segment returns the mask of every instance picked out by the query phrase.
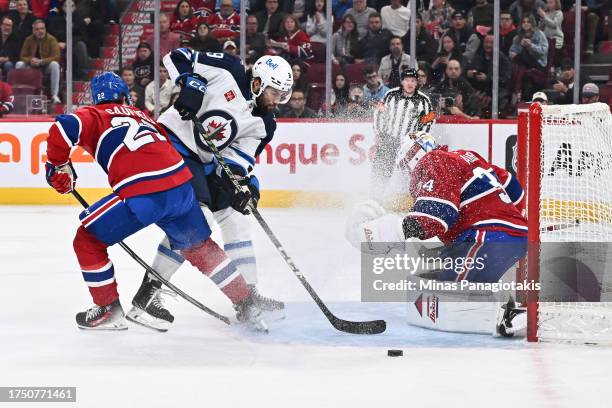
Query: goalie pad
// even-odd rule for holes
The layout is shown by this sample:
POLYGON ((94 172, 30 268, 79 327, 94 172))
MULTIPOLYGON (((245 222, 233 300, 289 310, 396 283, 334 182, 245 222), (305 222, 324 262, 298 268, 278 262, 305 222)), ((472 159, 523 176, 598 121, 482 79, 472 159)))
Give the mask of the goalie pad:
MULTIPOLYGON (((504 304, 492 291, 474 291, 467 293, 455 291, 435 290, 420 290, 411 293, 409 298, 407 320, 409 324, 429 329, 450 332, 495 335, 500 313, 503 314, 502 304, 504 304)), ((420 281, 429 281, 421 277, 414 275, 408 278, 416 283, 416 288, 422 288, 420 281)), ((451 282, 433 281, 442 284, 451 282)))

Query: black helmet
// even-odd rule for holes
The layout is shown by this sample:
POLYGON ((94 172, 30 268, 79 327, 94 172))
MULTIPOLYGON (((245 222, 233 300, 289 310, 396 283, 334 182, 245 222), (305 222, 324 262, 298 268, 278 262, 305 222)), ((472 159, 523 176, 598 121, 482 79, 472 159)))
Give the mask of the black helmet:
POLYGON ((417 79, 418 79, 418 74, 416 69, 409 67, 405 67, 401 72, 400 76, 400 80, 403 80, 404 78, 411 77, 417 79))

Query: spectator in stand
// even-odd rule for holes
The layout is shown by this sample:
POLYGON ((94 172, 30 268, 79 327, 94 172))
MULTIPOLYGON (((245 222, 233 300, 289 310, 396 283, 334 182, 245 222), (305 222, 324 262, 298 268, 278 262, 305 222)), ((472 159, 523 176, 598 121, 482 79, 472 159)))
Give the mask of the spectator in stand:
POLYGON ((532 99, 532 103, 539 103, 543 105, 548 105, 548 98, 546 94, 546 93, 540 91, 533 94, 532 99))
POLYGON ((368 31, 369 22, 369 18, 372 14, 377 12, 373 8, 367 7, 366 0, 353 0, 353 7, 346 11, 345 15, 352 15, 356 22, 357 26, 356 26, 360 41, 367 33, 368 31))
POLYGON ((451 19, 454 12, 454 9, 443 0, 432 0, 432 5, 430 10, 424 12, 425 29, 432 35, 435 40, 439 40, 442 36, 444 32, 450 28, 451 19))
POLYGON ((522 21, 524 17, 531 15, 536 19, 536 24, 540 17, 537 14, 537 8, 545 8, 546 4, 543 0, 515 0, 509 8, 513 18, 514 23, 518 25, 522 21))
POLYGON ((332 105, 332 112, 336 115, 345 114, 349 100, 349 86, 348 82, 343 74, 337 74, 334 80, 332 88, 332 93, 331 97, 332 105))
POLYGON ((537 69, 543 72, 547 64, 548 52, 548 41, 543 33, 538 29, 533 16, 529 15, 524 17, 521 21, 521 27, 518 32, 509 51, 509 55, 513 63, 512 67, 513 71, 512 75, 514 82, 513 97, 513 101, 521 101, 522 89, 527 85, 523 83, 526 70, 531 69, 537 69))
POLYGON ((266 50, 266 38, 264 34, 257 31, 257 17, 254 15, 248 15, 246 23, 246 52, 248 56, 254 58, 255 60, 265 54, 266 50))
POLYGON ((223 46, 223 52, 228 54, 230 55, 237 56, 238 54, 238 50, 237 46, 235 42, 231 40, 226 40, 223 46))
POLYGON ((171 31, 187 36, 191 35, 198 23, 198 18, 194 16, 194 12, 191 4, 189 0, 180 0, 177 4, 175 8, 171 19, 170 26, 171 31))
POLYGON ((332 46, 333 62, 343 66, 347 64, 355 62, 355 53, 358 48, 358 35, 356 27, 356 21, 352 15, 346 15, 343 19, 342 26, 332 37, 332 46))
POLYGON ((441 81, 445 74, 448 62, 453 59, 458 61, 462 64, 464 64, 464 60, 462 55, 456 44, 454 37, 448 35, 442 36, 441 43, 442 47, 441 51, 437 54, 432 63, 432 70, 431 79, 432 83, 436 84, 441 81))
POLYGON ((561 5, 560 0, 546 0, 546 9, 538 8, 537 12, 540 18, 539 27, 543 32, 547 38, 555 40, 555 53, 557 65, 561 56, 561 50, 564 40, 564 34, 561 27, 563 19, 563 14, 561 10, 561 5))
POLYGON ((0 80, 0 118, 4 115, 12 112, 14 107, 13 102, 14 104, 14 97, 13 90, 10 84, 6 82, 0 80))
POLYGON ((304 70, 302 64, 297 62, 292 64, 291 69, 292 67, 293 79, 293 84, 292 89, 295 90, 297 89, 305 92, 308 85, 306 78, 304 74, 304 70))
POLYGON ((132 64, 132 66, 136 82, 144 88, 148 83, 152 81, 154 77, 153 56, 152 50, 150 44, 142 41, 137 47, 136 58, 132 64))
MULTIPOLYGON (((431 35, 428 31, 423 28, 423 21, 419 13, 417 15, 415 23, 416 31, 416 54, 419 60, 425 61, 429 63, 433 62, 438 47, 438 43, 431 35)), ((409 29, 402 38, 404 48, 408 54, 411 54, 410 45, 410 32, 409 29)))
POLYGON ((489 27, 493 27, 494 23, 494 14, 493 5, 488 3, 487 0, 476 0, 476 4, 474 6, 468 13, 468 22, 472 27, 476 27, 477 25, 481 25, 489 27))
POLYGON ((207 23, 202 21, 197 25, 197 29, 194 37, 190 41, 190 48, 197 51, 204 52, 211 52, 218 53, 222 52, 222 47, 218 40, 217 40, 210 35, 209 27, 207 23))
POLYGON ((49 14, 52 10, 57 12, 59 10, 59 6, 55 0, 29 0, 30 7, 32 11, 32 13, 36 19, 43 19, 47 18, 49 14))
POLYGON ((282 9, 285 13, 290 14, 297 20, 301 22, 305 22, 306 18, 308 5, 309 0, 284 0, 281 5, 282 9))
POLYGON ((59 96, 60 64, 61 59, 60 48, 55 37, 47 33, 45 22, 39 19, 34 21, 32 28, 33 34, 27 37, 24 42, 21 50, 20 59, 15 68, 20 69, 28 67, 32 68, 41 69, 45 74, 50 76, 50 91, 52 104, 61 103, 59 96))
MULTIPOLYGON (((171 106, 171 101, 172 95, 178 87, 170 80, 168 71, 162 63, 159 70, 159 91, 160 113, 161 114, 171 106)), ((152 115, 155 110, 155 105, 154 82, 150 82, 145 89, 145 107, 152 115)))
POLYGON ((517 29, 513 22, 512 16, 510 12, 505 10, 500 12, 500 51, 509 56, 509 50, 517 33, 517 29))
MULTIPOLYGON (((419 87, 419 91, 423 92, 429 96, 433 93, 433 87, 430 80, 431 72, 430 66, 426 63, 420 63, 417 72, 418 77, 417 80, 419 87)), ((430 97, 432 103, 437 106, 437 101, 430 97)))
POLYGON ((132 89, 130 92, 131 104, 139 109, 143 110, 144 112, 145 108, 142 102, 142 97, 136 92, 137 91, 132 89))
POLYGON ((392 34, 397 36, 402 37, 406 34, 410 26, 410 17, 411 13, 410 9, 402 4, 402 0, 391 0, 391 4, 383 7, 380 12, 383 24, 383 28, 385 28, 392 32, 392 34))
POLYGON ((265 0, 265 10, 260 11, 256 15, 258 23, 258 27, 257 31, 265 34, 269 38, 277 38, 283 35, 282 28, 284 13, 279 8, 279 4, 278 0, 265 0))
POLYGON ((561 62, 560 71, 557 80, 552 87, 559 95, 555 98, 555 104, 573 104, 573 98, 574 78, 575 72, 572 60, 567 58, 561 62))
POLYGON ((364 102, 367 106, 371 107, 375 105, 383 99, 385 95, 389 90, 384 84, 378 75, 374 67, 370 66, 364 69, 363 73, 366 83, 363 87, 364 98, 364 102))
POLYGON ((144 87, 137 83, 135 77, 133 69, 130 67, 124 67, 121 71, 121 77, 127 85, 132 97, 134 105, 140 109, 145 109, 144 104, 144 87), (132 93, 136 94, 136 99, 132 93))
POLYGON ((394 88, 400 86, 400 74, 403 69, 407 67, 412 67, 411 59, 408 54, 404 53, 402 39, 398 36, 392 36, 390 43, 390 54, 389 54, 382 58, 378 72, 378 74, 384 83, 386 85, 390 88, 394 88))
POLYGON ((222 43, 237 38, 240 34, 240 17, 234 8, 232 0, 221 0, 220 5, 220 10, 209 17, 207 23, 208 21, 212 36, 222 43))
POLYGON ((593 83, 586 83, 582 88, 581 104, 590 104, 594 103, 599 102, 599 89, 597 85, 593 83))
POLYGON ((339 19, 344 17, 344 16, 349 9, 353 6, 353 0, 333 0, 332 3, 332 9, 334 17, 339 19))
POLYGON ((349 101, 345 113, 346 117, 350 119, 360 119, 371 118, 372 114, 370 109, 364 102, 364 95, 363 88, 358 85, 351 85, 349 91, 349 101))
POLYGON ((309 11, 306 18, 305 31, 310 37, 311 42, 315 42, 326 43, 327 28, 326 9, 326 4, 325 0, 315 0, 313 9, 309 11))
MULTIPOLYGON (((477 90, 478 96, 481 102, 481 107, 491 113, 492 87, 494 35, 486 35, 474 58, 468 65, 466 71, 466 77, 474 89, 477 90)), ((511 62, 505 54, 500 53, 499 58, 499 72, 498 91, 499 111, 505 111, 510 95, 511 73, 511 62)))
POLYGON ((17 35, 22 44, 25 38, 32 34, 32 25, 36 19, 30 10, 28 4, 27 0, 17 0, 15 10, 11 10, 7 15, 13 20, 14 26, 14 31, 17 35))
MULTIPOLYGON (((88 80, 87 71, 90 67, 87 47, 84 39, 87 35, 85 17, 77 7, 77 3, 72 1, 73 21, 73 79, 83 81, 88 80)), ((47 19, 47 31, 57 39, 61 52, 65 52, 66 46, 66 29, 67 25, 66 16, 66 1, 60 2, 60 10, 47 19)))
POLYGON ((306 106, 306 96, 303 90, 296 89, 293 92, 288 103, 288 108, 281 112, 281 117, 286 118, 313 118, 317 117, 316 113, 310 108, 306 106))
MULTIPOLYGON (((585 15, 585 54, 593 54, 597 31, 600 21, 599 13, 602 12, 607 5, 605 0, 585 0, 582 4, 582 10, 585 15)), ((611 13, 612 11, 608 10, 607 14, 611 13)), ((612 32, 609 27, 608 29, 609 33, 612 32)))
POLYGON ((466 79, 461 75, 462 71, 460 62, 456 60, 450 60, 447 65, 444 80, 433 90, 441 95, 441 108, 445 114, 454 115, 470 119, 478 119, 479 112, 477 105, 473 103, 474 91, 466 79))
MULTIPOLYGON (((232 8, 238 12, 239 12, 241 3, 241 0, 232 0, 232 8)), ((216 0, 216 3, 214 0, 213 3, 215 3, 213 11, 217 11, 221 9, 222 0, 216 0)), ((251 1, 249 0, 245 0, 246 2, 246 11, 247 15, 249 13, 251 8, 250 5, 251 1)), ((195 5, 195 1, 193 4, 194 8, 194 10, 196 9, 195 5)))
MULTIPOLYGON (((166 13, 160 13, 159 22, 160 20, 160 54, 162 57, 167 54, 174 49, 179 48, 180 44, 181 37, 178 33, 170 31, 170 16, 166 13)), ((153 33, 144 40, 144 41, 150 44, 154 43, 153 33)))
POLYGON ((0 68, 1 66, 5 79, 8 75, 8 72, 12 69, 19 59, 21 47, 21 45, 16 33, 13 30, 14 22, 8 17, 6 16, 2 18, 0 30, 0 68))
MULTIPOLYGON (((470 26, 467 23, 464 12, 459 11, 455 11, 452 16, 452 22, 451 27, 445 32, 444 36, 451 36, 454 40, 457 47, 462 54, 465 53, 468 47, 468 43, 474 32, 470 26)), ((440 50, 442 46, 440 43, 440 50)))
MULTIPOLYGON (((216 0, 190 0, 194 16, 195 16, 200 20, 211 15, 218 9, 216 0)), ((249 3, 247 0, 247 11, 249 3)))
POLYGON ((390 31, 382 28, 382 21, 379 13, 372 13, 369 18, 368 32, 358 43, 357 48, 354 54, 357 58, 355 62, 364 62, 368 64, 373 64, 378 65, 385 54, 392 35, 390 31))
POLYGON ((312 53, 310 39, 306 33, 302 30, 298 21, 291 15, 286 15, 283 21, 283 35, 277 38, 276 41, 271 41, 270 43, 276 54, 283 56, 286 60, 298 60, 302 61, 312 57, 312 53))
MULTIPOLYGON (((102 4, 87 0, 80 0, 73 3, 73 36, 77 36, 80 40, 84 42, 87 47, 87 54, 89 58, 98 58, 105 34, 104 29, 104 13, 98 15, 99 11, 93 7, 105 9, 102 4)), ((61 11, 65 17, 65 12, 64 1, 62 1, 58 13, 61 11)))

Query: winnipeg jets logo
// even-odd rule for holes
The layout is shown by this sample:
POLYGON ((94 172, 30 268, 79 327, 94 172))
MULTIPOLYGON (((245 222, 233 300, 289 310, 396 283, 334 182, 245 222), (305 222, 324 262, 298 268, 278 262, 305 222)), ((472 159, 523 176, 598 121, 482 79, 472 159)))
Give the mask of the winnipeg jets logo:
MULTIPOLYGON (((235 118, 232 115, 225 111, 219 110, 213 110, 206 112, 199 118, 206 132, 203 136, 208 138, 214 143, 218 150, 222 150, 231 144, 235 138, 238 131, 235 118)), ((194 126, 193 130, 196 142, 199 148, 206 151, 211 151, 203 140, 202 140, 198 131, 194 126)))
POLYGON ((207 130, 208 135, 212 135, 211 139, 215 141, 223 141, 226 137, 225 133, 227 129, 229 124, 231 124, 231 121, 224 123, 214 121, 216 120, 212 120, 208 123, 207 130))

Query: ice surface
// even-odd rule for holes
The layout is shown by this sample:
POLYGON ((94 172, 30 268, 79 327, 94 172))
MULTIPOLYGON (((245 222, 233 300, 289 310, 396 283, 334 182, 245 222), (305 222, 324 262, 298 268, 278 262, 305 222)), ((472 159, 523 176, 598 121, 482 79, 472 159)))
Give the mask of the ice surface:
MULTIPOLYGON (((218 322, 182 300, 167 302, 177 318, 169 333, 158 333, 133 325, 125 332, 88 332, 77 330, 73 315, 89 306, 91 302, 72 251, 72 239, 77 226, 78 207, 0 207, 0 386, 77 386, 77 404, 52 404, 56 407, 283 407, 491 407, 610 407, 605 391, 611 379, 612 349, 603 347, 527 344, 520 340, 500 340, 487 336, 441 333, 406 326, 403 304, 359 304, 359 255, 343 238, 344 210, 261 209, 284 246, 325 301, 339 317, 360 320, 384 318, 389 325, 386 333, 375 336, 357 336, 337 332, 329 325, 255 223, 253 228, 259 268, 261 292, 287 301, 287 320, 271 324, 270 335, 247 334, 218 322), (404 349, 404 357, 387 358, 387 348, 404 349)), ((183 265, 173 282, 206 304, 223 313, 231 313, 230 304, 193 268, 183 265)), ((127 309, 144 271, 118 247, 111 249, 123 305, 127 309)), ((152 227, 126 240, 149 263, 162 233, 152 227)), ((40 406, 20 402, 17 407, 40 406)))

